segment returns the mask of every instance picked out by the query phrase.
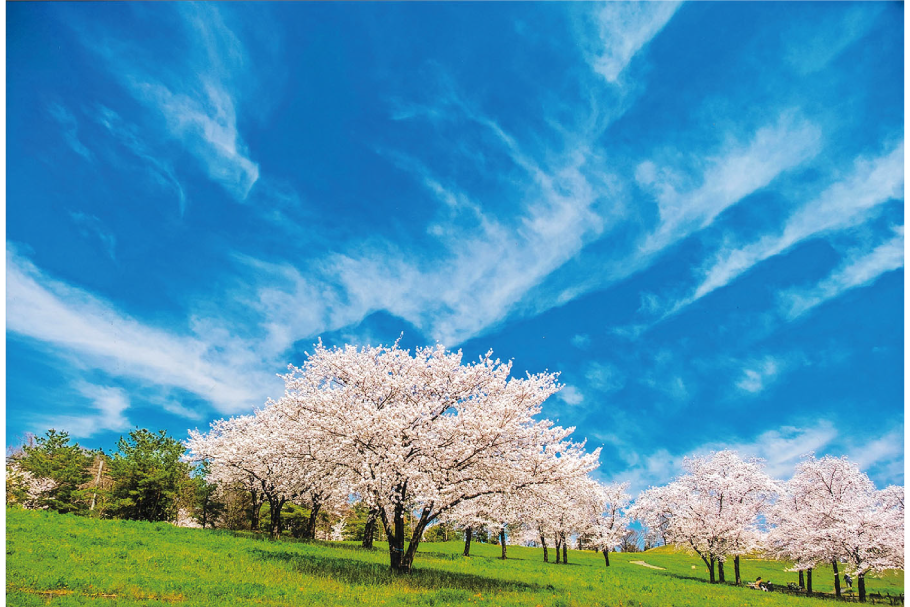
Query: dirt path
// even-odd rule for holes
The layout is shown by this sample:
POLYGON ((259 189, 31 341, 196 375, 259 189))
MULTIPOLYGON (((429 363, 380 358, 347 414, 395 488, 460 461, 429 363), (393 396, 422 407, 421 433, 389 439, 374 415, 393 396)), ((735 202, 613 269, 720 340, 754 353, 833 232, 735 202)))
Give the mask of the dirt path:
POLYGON ((631 561, 632 564, 635 564, 654 569, 663 570, 665 570, 665 568, 660 567, 652 565, 643 561, 631 561))

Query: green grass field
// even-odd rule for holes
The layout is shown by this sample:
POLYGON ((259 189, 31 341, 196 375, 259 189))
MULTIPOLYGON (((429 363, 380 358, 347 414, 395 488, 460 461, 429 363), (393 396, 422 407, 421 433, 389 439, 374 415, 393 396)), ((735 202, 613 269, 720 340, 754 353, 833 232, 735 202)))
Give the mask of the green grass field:
MULTIPOLYGON (((474 543, 471 558, 461 557, 461 542, 422 544, 412 575, 397 576, 388 572, 388 556, 381 544, 376 551, 364 551, 355 545, 288 541, 274 542, 225 532, 176 528, 170 525, 120 521, 101 521, 43 512, 7 509, 7 604, 12 606, 53 605, 147 605, 167 603, 190 606, 286 605, 341 606, 353 605, 620 606, 667 606, 826 605, 821 600, 707 584, 704 567, 697 558, 663 549, 643 553, 611 555, 611 568, 605 568, 601 554, 569 550, 569 566, 542 563, 542 550, 509 546, 509 561, 499 560, 499 546, 474 543), (638 560, 666 569, 660 571, 631 563, 638 560)), ((760 576, 778 584, 796 580, 796 573, 785 572, 786 563, 746 559, 742 566, 744 580, 760 576)), ((903 573, 899 572, 868 582, 870 592, 902 593, 903 573)), ((832 591, 831 569, 817 571, 814 580, 817 591, 832 591)))

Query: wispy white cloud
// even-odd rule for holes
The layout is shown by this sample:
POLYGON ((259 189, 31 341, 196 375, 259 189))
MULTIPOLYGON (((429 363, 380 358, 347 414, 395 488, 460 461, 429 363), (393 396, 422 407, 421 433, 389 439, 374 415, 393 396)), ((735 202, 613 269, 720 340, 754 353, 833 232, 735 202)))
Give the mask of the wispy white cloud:
POLYGON ((726 285, 760 262, 784 252, 805 240, 834 231, 843 230, 864 222, 884 203, 890 200, 903 197, 903 144, 901 143, 885 154, 872 159, 856 158, 851 174, 826 188, 819 196, 802 206, 787 219, 780 233, 767 235, 752 243, 738 248, 725 248, 719 251, 705 272, 703 280, 692 294, 673 303, 665 316, 671 315, 717 289, 726 285))
POLYGON ((99 239, 106 253, 112 260, 116 260, 115 252, 116 242, 116 238, 114 234, 110 232, 98 217, 80 212, 69 212, 70 217, 79 229, 83 236, 88 237, 95 237, 99 239))
POLYGON ((892 473, 889 465, 903 460, 903 443, 901 439, 903 432, 899 430, 890 430, 879 436, 857 438, 853 433, 846 435, 840 432, 830 420, 822 419, 811 425, 802 427, 787 426, 763 432, 751 441, 736 443, 718 443, 698 449, 700 453, 724 448, 735 449, 742 455, 759 457, 765 460, 767 472, 774 478, 787 479, 791 477, 799 461, 807 454, 846 456, 856 463, 863 470, 872 475, 873 479, 882 486, 895 480, 887 476, 892 473))
POLYGON ((636 171, 636 179, 642 187, 654 193, 658 202, 659 224, 642 244, 641 253, 648 254, 660 251, 712 223, 719 214, 745 197, 766 186, 784 171, 794 168, 815 155, 820 150, 821 130, 793 110, 782 112, 776 123, 760 128, 746 145, 734 144, 706 161, 702 183, 699 187, 680 192, 678 187, 683 178, 668 169, 659 169, 651 160, 640 164, 636 171))
POLYGON ((202 80, 200 88, 190 93, 175 92, 161 83, 136 78, 132 87, 138 98, 151 107, 161 112, 171 133, 183 142, 187 149, 203 163, 211 179, 219 183, 239 200, 244 200, 259 177, 259 166, 249 158, 249 153, 239 134, 234 99, 220 83, 202 80))
POLYGON ((790 26, 782 37, 786 40, 785 58, 795 71, 804 76, 820 71, 852 44, 858 41, 869 31, 882 9, 882 5, 875 3, 865 3, 842 11, 813 11, 811 27, 806 24, 790 26))
POLYGON ((572 345, 580 349, 586 349, 590 345, 591 341, 591 337, 587 334, 575 334, 571 339, 572 345))
MULTIPOLYGON (((246 51, 239 39, 228 26, 219 9, 213 5, 188 5, 175 8, 188 35, 189 50, 176 70, 155 75, 156 62, 147 58, 144 63, 135 59, 143 56, 137 47, 126 41, 98 35, 90 28, 79 30, 85 45, 100 54, 110 69, 137 100, 161 116, 169 135, 181 143, 187 151, 198 159, 209 177, 223 187, 238 200, 245 200, 259 177, 259 166, 251 157, 238 128, 238 100, 240 96, 240 74, 247 73, 249 68, 246 51)), ((180 27, 176 27, 174 35, 179 35, 180 27)))
POLYGON ((850 290, 871 284, 883 274, 904 267, 904 257, 903 226, 897 230, 897 235, 881 244, 870 251, 856 252, 849 256, 840 267, 813 287, 805 289, 793 289, 785 291, 780 294, 781 305, 784 316, 791 320, 804 314, 813 308, 850 290))
POLYGON ((682 473, 683 456, 673 454, 665 448, 661 448, 646 456, 639 455, 630 445, 622 444, 622 451, 628 455, 629 467, 610 479, 619 482, 628 482, 630 494, 634 496, 650 487, 666 484, 682 473))
POLYGON ((808 360, 799 352, 780 355, 769 355, 744 361, 731 360, 731 363, 739 368, 740 374, 739 378, 735 385, 739 391, 754 394, 762 392, 778 381, 786 374, 792 372, 801 366, 809 364, 808 360))
POLYGON ((183 216, 186 206, 186 198, 184 188, 176 176, 172 164, 154 153, 151 148, 139 135, 135 126, 127 123, 114 111, 104 106, 99 106, 95 119, 115 138, 134 155, 143 161, 143 166, 149 173, 154 181, 164 188, 172 190, 178 198, 180 215, 183 216))
POLYGON ((542 150, 524 146, 491 117, 483 114, 448 87, 444 102, 449 112, 459 112, 462 118, 475 124, 494 146, 528 177, 515 192, 518 214, 503 221, 484 211, 483 202, 437 176, 421 163, 393 154, 395 165, 411 173, 446 210, 428 231, 443 245, 436 259, 424 264, 413 261, 413 256, 388 243, 374 242, 330 257, 325 262, 349 306, 367 312, 384 309, 411 322, 432 337, 452 346, 476 335, 505 318, 526 293, 604 232, 611 221, 596 207, 610 190, 610 177, 597 162, 597 157, 585 148, 568 148, 562 155, 548 150, 544 159, 542 150))
POLYGON ((114 387, 102 386, 80 381, 74 386, 78 394, 89 400, 91 404, 89 410, 81 410, 78 415, 61 414, 44 417, 40 419, 41 428, 52 428, 69 432, 75 438, 85 438, 104 431, 121 431, 130 427, 130 422, 125 414, 130 406, 130 400, 124 389, 114 387))
POLYGON ((193 420, 202 420, 202 414, 198 411, 187 407, 175 400, 166 400, 160 404, 162 409, 167 412, 180 417, 193 420))
POLYGON ((776 362, 773 358, 767 358, 759 364, 743 369, 743 377, 736 384, 740 389, 753 394, 763 391, 767 385, 769 380, 771 380, 778 374, 778 370, 776 362))
POLYGON ((256 354, 254 345, 232 337, 219 340, 219 334, 207 335, 205 341, 194 335, 181 335, 148 325, 118 310, 109 303, 85 291, 49 277, 13 250, 7 249, 7 329, 12 334, 35 340, 54 353, 68 358, 79 367, 100 369, 113 377, 125 377, 153 386, 181 388, 210 402, 221 412, 237 412, 260 404, 280 382, 274 379, 270 382, 268 369, 280 369, 280 364, 271 367, 256 354))
POLYGON ((54 103, 49 105, 48 110, 54 119, 60 124, 63 129, 63 136, 68 146, 75 152, 89 162, 94 162, 94 157, 90 150, 80 141, 78 134, 78 123, 74 115, 62 105, 54 103))
POLYGON ((581 404, 584 400, 584 394, 574 386, 565 386, 556 394, 557 398, 569 405, 575 406, 581 404))
POLYGON ((634 56, 660 32, 673 16, 680 5, 678 2, 607 2, 600 6, 593 19, 598 34, 594 39, 585 41, 589 62, 593 70, 603 77, 608 83, 616 83, 634 56))
POLYGON ((590 387, 598 392, 609 393, 620 390, 625 384, 626 379, 624 373, 614 364, 602 362, 590 362, 585 370, 585 377, 590 387))
POLYGON ((882 436, 873 438, 863 443, 852 446, 847 455, 853 461, 862 469, 867 469, 882 463, 898 459, 903 460, 904 433, 902 429, 895 429, 882 436))

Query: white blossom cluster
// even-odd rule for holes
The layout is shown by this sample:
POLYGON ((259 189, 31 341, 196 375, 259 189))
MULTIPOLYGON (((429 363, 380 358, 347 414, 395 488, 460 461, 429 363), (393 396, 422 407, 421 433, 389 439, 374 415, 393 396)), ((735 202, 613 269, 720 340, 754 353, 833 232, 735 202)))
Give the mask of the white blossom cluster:
POLYGON ((57 484, 53 479, 34 476, 31 472, 21 468, 16 462, 6 465, 7 501, 16 500, 16 496, 20 496, 22 506, 27 509, 47 509, 48 505, 45 501, 52 491, 57 488, 57 484))
POLYGON ((866 474, 846 458, 826 457, 819 459, 810 456, 799 465, 793 477, 781 487, 781 498, 768 513, 769 522, 773 525, 767 539, 768 549, 778 556, 792 560, 796 570, 807 570, 819 563, 845 563, 847 572, 862 580, 867 573, 880 573, 887 569, 902 569, 904 550, 904 487, 891 486, 879 491, 866 474))

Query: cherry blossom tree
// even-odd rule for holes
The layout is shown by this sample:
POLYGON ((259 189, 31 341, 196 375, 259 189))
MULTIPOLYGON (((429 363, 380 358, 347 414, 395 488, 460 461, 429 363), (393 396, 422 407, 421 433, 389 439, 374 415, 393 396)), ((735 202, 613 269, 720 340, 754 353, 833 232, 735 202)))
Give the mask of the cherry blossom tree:
POLYGON ((557 563, 567 564, 569 538, 573 535, 581 536, 591 531, 600 513, 599 495, 597 491, 599 484, 588 476, 565 479, 561 482, 530 487, 521 494, 521 504, 518 516, 528 528, 536 531, 536 536, 543 549, 543 562, 549 562, 547 538, 553 537, 557 563))
POLYGON ((251 415, 241 416, 213 422, 209 434, 192 431, 186 444, 192 461, 209 461, 209 481, 223 484, 242 483, 253 491, 254 509, 258 509, 255 493, 260 493, 269 504, 270 537, 279 537, 282 529, 281 518, 282 507, 289 501, 296 501, 311 508, 310 520, 304 536, 314 538, 316 518, 321 507, 331 499, 347 498, 346 485, 336 470, 313 456, 313 441, 288 440, 286 420, 274 406, 267 406, 251 415))
POLYGON ((47 497, 58 485, 53 479, 37 477, 14 462, 6 466, 6 487, 7 503, 20 503, 25 509, 48 509, 47 497))
POLYGON ((860 601, 866 600, 865 577, 868 573, 879 573, 889 568, 903 568, 903 488, 891 486, 879 492, 865 473, 845 457, 826 456, 820 459, 810 456, 799 464, 793 478, 787 483, 784 496, 771 512, 769 518, 775 526, 770 535, 770 546, 773 551, 794 561, 794 568, 806 570, 821 562, 831 562, 834 571, 836 596, 841 594, 839 561, 846 560, 846 571, 856 575, 860 601))
POLYGON ((556 553, 556 562, 560 563, 560 527, 565 517, 565 505, 569 491, 564 482, 559 485, 541 485, 528 488, 524 493, 524 504, 522 520, 529 529, 533 530, 543 550, 543 562, 549 562, 549 554, 547 537, 553 536, 556 553))
POLYGON ((464 501, 439 516, 438 522, 450 524, 464 533, 464 545, 463 556, 469 557, 474 533, 486 529, 492 517, 491 513, 495 507, 485 496, 464 501))
POLYGON ((742 460, 735 451, 719 451, 705 457, 686 458, 683 465, 687 473, 665 487, 653 488, 643 493, 632 510, 633 516, 648 526, 652 533, 659 534, 665 542, 683 546, 700 556, 707 567, 711 583, 725 582, 724 563, 728 558, 734 557, 737 584, 740 582, 738 556, 756 548, 761 537, 759 513, 773 500, 776 493, 776 485, 763 471, 761 461, 756 459, 742 460), (719 578, 715 579, 715 565, 718 565, 719 578))
POLYGON ((510 378, 511 364, 494 360, 490 353, 471 364, 462 364, 461 352, 447 352, 442 346, 416 349, 413 355, 397 346, 325 348, 320 342, 302 367, 290 367, 284 397, 272 405, 284 416, 289 441, 297 437, 318 446, 317 458, 346 472, 354 491, 377 510, 388 539, 391 569, 401 572, 410 571, 422 534, 427 525, 463 502, 487 495, 515 492, 521 488, 581 476, 596 467, 598 453, 586 454, 582 446, 567 439, 574 429, 554 426, 550 421, 536 419, 543 401, 559 389, 554 373, 529 374, 523 379, 510 378), (406 549, 404 515, 411 510, 417 520, 406 549))
POLYGON ((735 584, 741 584, 740 565, 740 556, 758 549, 763 545, 764 531, 759 523, 760 517, 776 498, 780 490, 779 484, 765 474, 763 460, 756 458, 743 459, 733 450, 723 450, 706 457, 688 459, 684 465, 689 470, 691 477, 698 480, 691 486, 714 497, 718 514, 728 522, 725 543, 725 553, 718 559, 719 581, 725 582, 724 563, 731 555, 734 559, 735 584))
POLYGON ((629 520, 625 513, 631 503, 631 496, 627 493, 629 483, 613 483, 608 485, 592 482, 589 489, 590 497, 586 505, 589 521, 584 530, 584 534, 590 544, 603 553, 606 567, 610 567, 609 552, 615 547, 622 544, 628 530, 629 520))

